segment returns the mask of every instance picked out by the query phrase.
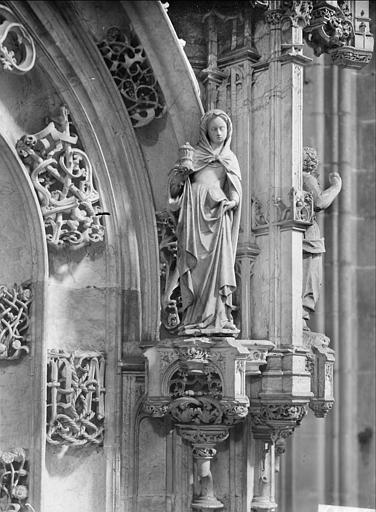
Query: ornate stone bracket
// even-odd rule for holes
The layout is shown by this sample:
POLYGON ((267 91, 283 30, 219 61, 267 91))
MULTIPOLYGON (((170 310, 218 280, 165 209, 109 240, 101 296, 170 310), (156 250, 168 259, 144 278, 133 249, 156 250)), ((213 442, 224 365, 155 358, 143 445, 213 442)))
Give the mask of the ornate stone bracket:
POLYGON ((0 451, 0 512, 24 512, 28 511, 35 512, 32 506, 25 502, 28 496, 29 467, 25 450, 18 447, 9 449, 5 451, 0 451))
POLYGON ((324 53, 330 54, 334 63, 341 66, 359 69, 369 63, 372 57, 373 45, 373 37, 369 30, 368 6, 363 3, 352 1, 340 1, 334 2, 320 1, 316 1, 313 6, 312 17, 310 24, 304 28, 304 36, 308 44, 314 49, 315 55, 320 55, 324 53))
POLYGON ((47 442, 54 445, 81 446, 90 444, 99 445, 103 442, 104 432, 104 392, 105 361, 103 354, 96 352, 82 352, 78 351, 71 353, 60 351, 50 351, 48 355, 47 409, 47 442))
POLYGON ((35 63, 36 54, 33 40, 23 25, 18 22, 10 9, 0 4, 0 64, 4 70, 20 74, 26 73, 32 69, 35 63))
POLYGON ((102 212, 99 203, 99 195, 94 186, 93 170, 89 159, 85 152, 77 147, 78 139, 77 135, 71 135, 71 124, 67 108, 61 107, 59 116, 51 121, 44 130, 32 135, 25 135, 17 142, 16 147, 18 153, 30 172, 32 181, 38 196, 45 225, 47 241, 49 245, 56 247, 68 246, 77 248, 87 244, 102 241, 104 237, 104 227, 101 220, 101 216, 108 213, 102 212))
POLYGON ((195 472, 195 491, 192 507, 201 510, 208 508, 223 508, 221 502, 214 496, 213 483, 210 467, 211 461, 215 455, 215 445, 228 437, 230 427, 247 417, 249 401, 245 387, 246 375, 260 373, 259 367, 266 364, 266 353, 275 346, 267 341, 236 340, 232 338, 210 338, 178 338, 165 340, 157 346, 146 350, 145 355, 148 362, 148 387, 144 410, 154 417, 169 416, 181 436, 192 443, 195 472))
POLYGON ((331 55, 333 63, 341 66, 360 69, 371 61, 373 49, 373 36, 370 31, 370 20, 368 16, 368 6, 364 3, 351 0, 324 1, 320 0, 309 1, 281 0, 266 2, 252 2, 254 7, 262 7, 265 12, 265 20, 274 29, 282 28, 281 53, 301 54, 303 46, 300 33, 296 29, 303 29, 303 34, 307 44, 314 49, 315 55, 320 56, 323 52, 331 55), (284 26, 287 19, 293 29, 290 35, 284 26))
POLYGON ((273 202, 273 206, 275 209, 275 214, 272 222, 269 210, 268 203, 265 204, 255 197, 252 198, 252 229, 255 231, 264 231, 268 228, 270 224, 284 226, 288 226, 295 225, 301 227, 311 225, 314 217, 314 207, 312 194, 303 190, 299 190, 292 188, 288 195, 288 202, 286 202, 279 196, 274 197, 273 202))
POLYGON ((24 354, 30 353, 28 344, 29 340, 30 312, 30 308, 32 299, 31 288, 31 284, 27 282, 20 285, 15 284, 13 288, 9 288, 4 285, 0 285, 0 359, 11 360, 19 359, 24 354))
POLYGON ((108 31, 105 39, 98 44, 99 50, 107 66, 122 97, 133 125, 136 128, 147 125, 154 119, 160 118, 167 112, 163 94, 142 46, 135 33, 126 34, 116 27, 112 27, 108 31))

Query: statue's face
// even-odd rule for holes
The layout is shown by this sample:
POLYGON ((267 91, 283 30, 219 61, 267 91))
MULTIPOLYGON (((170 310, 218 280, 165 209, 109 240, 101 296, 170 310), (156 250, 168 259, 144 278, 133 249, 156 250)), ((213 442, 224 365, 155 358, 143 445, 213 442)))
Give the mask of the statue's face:
POLYGON ((208 123, 208 137, 212 146, 217 147, 224 143, 226 139, 227 135, 227 124, 221 117, 217 117, 213 119, 208 123))

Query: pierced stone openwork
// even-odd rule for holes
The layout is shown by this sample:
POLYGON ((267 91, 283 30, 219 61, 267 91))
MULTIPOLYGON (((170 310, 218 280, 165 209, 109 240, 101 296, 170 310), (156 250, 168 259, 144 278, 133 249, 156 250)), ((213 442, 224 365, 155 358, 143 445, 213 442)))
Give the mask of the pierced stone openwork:
POLYGON ((11 10, 3 5, 0 5, 0 64, 4 70, 21 74, 30 71, 33 67, 35 63, 36 54, 33 40, 22 24, 18 23, 11 10))
POLYGON ((134 127, 140 127, 149 124, 153 119, 162 117, 166 110, 165 101, 159 84, 155 77, 152 69, 144 50, 137 37, 134 33, 126 34, 116 27, 114 27, 108 30, 106 38, 97 45, 120 93, 122 97, 134 127))
POLYGON ((30 171, 31 179, 37 193, 44 219, 47 242, 51 245, 57 247, 67 246, 76 248, 91 243, 103 241, 104 235, 104 227, 100 218, 105 214, 101 211, 99 195, 94 185, 93 170, 88 155, 81 149, 75 147, 78 143, 78 135, 71 135, 71 124, 67 108, 61 107, 59 116, 51 121, 45 129, 33 135, 25 135, 17 142, 16 147, 18 153, 30 171))
POLYGON ((172 212, 165 210, 156 214, 159 247, 160 269, 161 309, 161 323, 168 333, 176 333, 181 321, 181 310, 182 306, 177 265, 177 241, 175 232, 176 228, 176 218, 172 212))
POLYGON ((80 446, 90 444, 100 445, 103 441, 104 431, 104 395, 105 391, 104 384, 105 361, 102 354, 98 352, 76 352, 70 353, 61 351, 57 352, 52 351, 49 353, 48 370, 47 397, 47 440, 50 444, 57 445, 80 446))
POLYGON ((29 469, 25 449, 17 447, 2 451, 0 449, 0 512, 17 512, 23 510, 33 510, 30 505, 25 504, 28 494, 28 489, 29 469))
POLYGON ((13 288, 9 288, 4 285, 0 285, 0 359, 12 360, 18 359, 24 354, 29 353, 28 340, 29 342, 30 308, 32 297, 30 283, 24 283, 20 285, 15 284, 13 288))

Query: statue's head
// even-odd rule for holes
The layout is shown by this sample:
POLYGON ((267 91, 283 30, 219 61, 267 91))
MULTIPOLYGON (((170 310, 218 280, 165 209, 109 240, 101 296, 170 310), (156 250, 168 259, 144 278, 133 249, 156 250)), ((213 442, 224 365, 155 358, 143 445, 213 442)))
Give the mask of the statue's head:
POLYGON ((316 149, 311 147, 305 146, 303 149, 303 172, 312 173, 317 171, 318 165, 318 158, 316 149))
POLYGON ((232 124, 228 115, 224 111, 217 109, 208 111, 201 119, 200 126, 200 139, 206 139, 209 144, 226 144, 231 141, 232 131, 232 124))

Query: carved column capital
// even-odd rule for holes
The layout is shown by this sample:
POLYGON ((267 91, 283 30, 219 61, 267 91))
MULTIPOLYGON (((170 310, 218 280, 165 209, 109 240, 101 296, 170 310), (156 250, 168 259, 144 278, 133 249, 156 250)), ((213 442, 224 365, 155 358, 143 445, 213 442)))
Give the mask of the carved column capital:
POLYGON ((273 2, 274 5, 270 8, 270 1, 269 4, 269 9, 265 14, 265 21, 273 26, 278 26, 282 21, 287 19, 291 22, 293 26, 302 28, 309 24, 313 7, 313 1, 297 0, 285 0, 281 1, 273 2))
POLYGON ((250 413, 252 420, 252 431, 256 439, 263 439, 275 442, 279 439, 285 439, 291 435, 297 426, 299 426, 307 412, 307 403, 288 403, 262 403, 258 405, 251 405, 250 409, 250 413))

